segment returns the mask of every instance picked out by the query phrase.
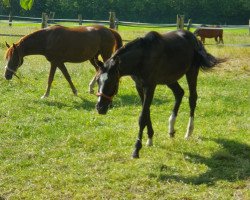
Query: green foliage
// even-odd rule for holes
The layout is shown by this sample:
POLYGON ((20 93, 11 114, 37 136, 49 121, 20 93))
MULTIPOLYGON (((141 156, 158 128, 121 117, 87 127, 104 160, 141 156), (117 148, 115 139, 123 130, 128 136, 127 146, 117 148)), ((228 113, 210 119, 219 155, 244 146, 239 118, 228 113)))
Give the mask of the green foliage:
MULTIPOLYGON (((169 1, 163 0, 126 0, 128 1, 120 0, 71 0, 73 1, 65 0, 54 0, 34 1, 31 11, 21 11, 19 4, 19 0, 11 0, 13 12, 17 15, 31 16, 40 17, 42 12, 55 12, 57 18, 77 18, 77 14, 81 13, 84 19, 108 19, 108 14, 111 10, 116 12, 118 19, 125 21, 160 23, 174 23, 176 20, 176 14, 184 14, 186 19, 192 18, 194 23, 226 24, 247 24, 249 19, 250 4, 248 0, 235 0, 231 1, 227 0, 190 0, 186 1, 182 0, 173 0, 169 1)), ((0 0, 0 6, 3 12, 7 14, 9 10, 6 6, 6 3, 10 0, 0 0), (1 2, 5 2, 2 6, 1 2)), ((21 0, 24 2, 33 2, 33 0, 21 0)), ((23 4, 27 6, 31 4, 23 4)))
POLYGON ((34 0, 20 0, 20 4, 23 9, 27 10, 31 10, 32 6, 34 2, 34 0))

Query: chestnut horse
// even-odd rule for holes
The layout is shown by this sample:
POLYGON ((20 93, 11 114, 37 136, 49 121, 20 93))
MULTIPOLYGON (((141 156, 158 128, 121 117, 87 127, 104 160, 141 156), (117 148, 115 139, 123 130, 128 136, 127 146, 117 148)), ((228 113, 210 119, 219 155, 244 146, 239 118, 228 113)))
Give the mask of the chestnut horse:
POLYGON ((196 106, 197 96, 197 83, 198 73, 200 69, 207 70, 226 60, 216 58, 207 52, 201 42, 189 31, 174 31, 162 35, 156 32, 149 32, 145 37, 137 39, 127 44, 121 48, 108 60, 104 64, 98 60, 95 62, 99 65, 101 72, 97 80, 99 86, 98 93, 98 101, 96 107, 99 114, 106 114, 113 97, 117 93, 120 77, 125 76, 131 76, 135 82, 136 88, 142 103, 142 111, 139 120, 139 129, 138 138, 135 145, 135 149, 132 155, 134 159, 139 157, 139 152, 142 147, 142 137, 144 128, 147 127, 148 140, 147 145, 151 146, 154 133, 150 117, 150 107, 155 91, 156 85, 161 84, 167 85, 172 91, 175 97, 175 104, 171 115, 169 119, 169 133, 172 138, 175 132, 174 126, 178 112, 184 93, 184 91, 179 84, 178 81, 182 76, 186 75, 189 91, 189 96, 190 116, 185 137, 188 138, 192 134, 194 127, 194 114, 196 106))
POLYGON ((223 29, 219 28, 213 28, 201 27, 197 29, 196 29, 194 33, 195 35, 200 37, 203 44, 205 43, 205 38, 215 38, 215 41, 218 43, 216 44, 223 43, 221 44, 225 43, 223 41, 223 29), (218 42, 218 38, 219 36, 219 40, 218 42))
MULTIPOLYGON (((122 40, 120 35, 115 31, 100 25, 88 26, 82 26, 70 28, 57 25, 37 31, 25 36, 18 42, 11 47, 6 43, 8 49, 6 53, 7 64, 5 72, 5 78, 8 80, 12 78, 13 74, 16 75, 16 71, 23 64, 23 57, 30 55, 43 55, 51 64, 50 73, 49 75, 47 89, 42 98, 49 96, 51 87, 57 67, 60 69, 68 82, 74 94, 77 95, 77 91, 65 66, 64 62, 80 63, 89 60, 97 71, 99 67, 95 64, 94 59, 101 55, 103 62, 110 58, 113 52, 122 46, 122 40)), ((89 84, 89 91, 93 94, 93 87, 96 81, 95 76, 89 84)))

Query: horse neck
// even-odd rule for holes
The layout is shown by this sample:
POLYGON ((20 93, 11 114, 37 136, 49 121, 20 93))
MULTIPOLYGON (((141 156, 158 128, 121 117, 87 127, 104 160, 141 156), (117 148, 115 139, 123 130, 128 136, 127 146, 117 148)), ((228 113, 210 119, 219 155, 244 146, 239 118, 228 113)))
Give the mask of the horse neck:
POLYGON ((119 72, 121 76, 134 75, 138 74, 140 69, 139 68, 141 67, 142 63, 142 55, 138 54, 133 54, 135 55, 130 54, 126 55, 127 54, 123 55, 119 58, 121 59, 119 67, 119 72), (130 56, 132 55, 133 57, 130 56))
POLYGON ((43 30, 39 30, 41 31, 38 31, 26 36, 20 40, 19 45, 18 45, 21 50, 22 57, 30 55, 44 55, 45 38, 44 37, 42 33, 43 33, 43 30))

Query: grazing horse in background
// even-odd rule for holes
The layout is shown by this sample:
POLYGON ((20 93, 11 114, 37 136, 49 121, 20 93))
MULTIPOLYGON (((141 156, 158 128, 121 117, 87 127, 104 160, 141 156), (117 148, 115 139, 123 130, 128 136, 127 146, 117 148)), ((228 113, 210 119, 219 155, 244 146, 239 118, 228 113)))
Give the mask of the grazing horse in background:
MULTIPOLYGON (((122 46, 122 40, 120 35, 115 31, 100 25, 90 26, 82 26, 70 28, 57 25, 48 28, 39 30, 21 38, 19 42, 11 46, 6 43, 8 49, 6 53, 6 58, 8 62, 6 67, 5 76, 8 80, 12 78, 13 74, 16 75, 16 71, 23 64, 23 57, 30 55, 43 55, 51 64, 50 72, 48 80, 48 86, 43 98, 49 96, 51 86, 57 67, 60 69, 68 82, 74 94, 77 95, 77 91, 65 66, 64 62, 80 63, 89 60, 96 70, 97 72, 98 68, 94 61, 100 54, 104 62, 109 59, 113 52, 122 46)), ((93 87, 96 81, 96 75, 89 84, 89 89, 90 93, 93 93, 93 87)))
POLYGON ((205 70, 209 69, 220 63, 225 61, 225 59, 219 59, 206 52, 202 43, 189 31, 174 31, 162 35, 156 32, 149 32, 145 37, 137 39, 128 43, 117 51, 109 60, 104 63, 98 60, 96 62, 99 66, 101 70, 100 74, 97 80, 99 86, 97 94, 98 100, 96 107, 99 114, 106 114, 109 106, 118 89, 119 79, 123 76, 131 76, 135 82, 136 88, 142 103, 142 111, 139 120, 139 131, 138 138, 135 145, 135 149, 132 155, 134 159, 139 157, 139 151, 142 147, 142 137, 144 128, 147 127, 148 140, 147 145, 151 146, 153 143, 152 139, 154 133, 150 117, 150 107, 153 98, 156 85, 161 84, 167 85, 172 91, 175 97, 175 103, 172 114, 169 119, 169 133, 172 138, 175 132, 174 126, 178 112, 184 93, 184 91, 177 81, 183 76, 186 75, 189 91, 189 95, 190 117, 185 137, 187 138, 192 134, 194 127, 194 115, 197 98, 197 78, 200 67, 205 70))
POLYGON ((194 31, 194 35, 198 36, 200 37, 203 44, 205 43, 205 38, 215 38, 215 40, 217 44, 222 43, 222 44, 224 43, 223 40, 223 29, 219 28, 211 28, 205 27, 201 27, 199 28, 194 31), (218 42, 218 38, 219 36, 219 40, 218 42))

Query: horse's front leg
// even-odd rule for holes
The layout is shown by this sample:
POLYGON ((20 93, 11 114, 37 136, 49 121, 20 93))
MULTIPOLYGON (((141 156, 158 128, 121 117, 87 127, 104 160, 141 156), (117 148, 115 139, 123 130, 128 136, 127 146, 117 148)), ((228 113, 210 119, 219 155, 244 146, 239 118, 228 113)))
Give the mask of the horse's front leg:
POLYGON ((89 92, 90 94, 94 94, 94 87, 97 81, 97 77, 99 68, 96 62, 100 62, 98 59, 98 53, 94 58, 90 59, 91 64, 95 67, 96 73, 94 77, 92 79, 89 84, 89 92))
POLYGON ((139 131, 138 138, 135 144, 135 148, 132 155, 133 158, 139 158, 139 152, 142 147, 142 141, 143 131, 146 126, 148 127, 148 144, 152 145, 152 140, 153 134, 154 134, 150 117, 150 105, 151 105, 155 89, 155 86, 153 86, 149 87, 143 88, 143 92, 144 96, 143 101, 143 106, 141 114, 139 118, 139 131))
POLYGON ((96 79, 97 75, 97 73, 90 82, 89 85, 89 92, 90 94, 94 94, 94 87, 96 83, 97 77, 96 79))
POLYGON ((41 98, 43 99, 49 96, 50 92, 50 89, 53 81, 57 66, 53 63, 51 63, 50 73, 49 74, 47 88, 45 93, 41 98))
POLYGON ((204 45, 205 43, 205 37, 201 37, 201 40, 204 45))
POLYGON ((215 37, 216 44, 219 44, 218 37, 219 36, 215 37))
POLYGON ((63 64, 65 63, 60 63, 62 64, 58 65, 59 68, 62 72, 64 76, 68 82, 72 90, 73 94, 77 96, 77 91, 73 83, 69 74, 65 65, 63 64))

